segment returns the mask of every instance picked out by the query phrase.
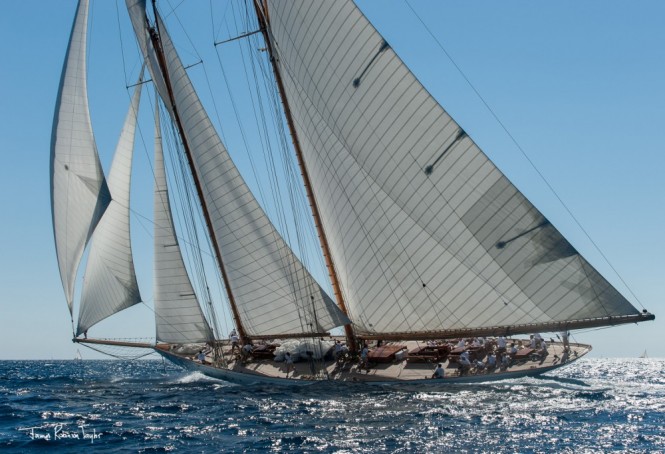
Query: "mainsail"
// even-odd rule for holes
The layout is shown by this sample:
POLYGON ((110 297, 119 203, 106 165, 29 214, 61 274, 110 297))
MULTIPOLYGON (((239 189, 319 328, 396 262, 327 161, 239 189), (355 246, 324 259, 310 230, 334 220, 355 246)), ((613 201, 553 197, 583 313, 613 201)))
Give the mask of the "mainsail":
POLYGON ((130 235, 130 190, 132 161, 137 117, 141 94, 140 77, 129 108, 116 150, 108 179, 108 185, 113 199, 95 230, 88 257, 79 312, 77 335, 85 332, 93 325, 111 315, 140 302, 141 298, 134 269, 130 235))
POLYGON ((203 314, 185 267, 172 219, 162 148, 161 131, 158 109, 155 113, 155 159, 154 170, 155 174, 154 195, 154 244, 155 248, 154 263, 154 304, 156 327, 156 337, 158 341, 173 343, 205 342, 212 339, 212 332, 203 314))
POLYGON ((214 236, 219 246, 228 278, 226 283, 234 298, 244 332, 251 337, 273 337, 320 333, 347 323, 347 319, 313 278, 276 230, 242 178, 215 130, 198 97, 159 16, 156 29, 150 30, 145 12, 145 0, 126 0, 135 31, 153 78, 158 81, 170 80, 170 92, 160 81, 156 86, 174 121, 176 113, 172 106, 176 105, 183 136, 191 151, 193 163, 193 172, 197 175, 202 187, 204 203, 209 213, 214 236), (152 46, 147 37, 157 31, 166 61, 167 74, 157 65, 152 46))
POLYGON ((51 199, 54 233, 59 269, 69 309, 72 314, 75 278, 85 246, 111 200, 111 196, 105 180, 97 152, 90 121, 88 106, 85 62, 86 47, 88 0, 81 0, 78 6, 62 73, 55 111, 51 142, 51 199))
POLYGON ((601 319, 611 325, 613 317, 636 316, 640 313, 576 251, 560 233, 504 176, 461 128, 423 87, 352 1, 269 0, 267 13, 273 53, 285 86, 285 93, 295 122, 295 126, 351 319, 358 333, 367 335, 432 333, 442 335, 496 327, 522 332, 572 321, 601 319))

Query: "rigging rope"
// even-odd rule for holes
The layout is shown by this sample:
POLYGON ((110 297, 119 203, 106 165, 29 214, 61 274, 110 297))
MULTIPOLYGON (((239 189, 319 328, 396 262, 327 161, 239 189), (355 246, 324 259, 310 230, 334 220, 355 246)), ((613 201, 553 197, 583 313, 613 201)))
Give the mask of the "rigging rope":
MULTIPOLYGON (((273 203, 281 232, 288 244, 293 246, 294 242, 290 238, 290 231, 286 217, 286 211, 282 201, 285 197, 279 196, 282 192, 277 176, 278 172, 273 156, 268 124, 261 96, 255 96, 263 91, 270 96, 270 91, 269 87, 273 85, 272 79, 268 82, 265 77, 266 70, 261 71, 264 75, 264 89, 260 87, 255 61, 251 58, 252 52, 251 47, 248 51, 251 57, 247 57, 243 44, 247 46, 253 37, 249 36, 250 40, 239 41, 245 77, 257 127, 262 134, 258 134, 267 168, 270 169, 270 179, 272 186, 273 203), (250 61, 253 78, 249 78, 248 63, 250 61), (254 79, 254 89, 250 85, 250 80, 254 79)), ((240 120, 241 117, 226 70, 221 60, 220 49, 216 47, 217 58, 233 111, 237 120, 238 130, 242 139, 255 181, 259 182, 262 180, 258 176, 258 167, 250 150, 250 147, 245 127, 240 120)), ((307 301, 298 301, 296 295, 305 293, 312 294, 317 289, 311 289, 304 293, 300 284, 305 280, 301 278, 291 279, 289 283, 292 287, 291 297, 297 304, 297 309, 310 314, 309 319, 313 320, 313 314, 307 301)), ((279 251, 282 258, 282 266, 293 269, 297 266, 295 256, 291 263, 287 252, 283 254, 279 251)), ((315 329, 314 324, 305 320, 300 315, 301 328, 304 332, 315 329)), ((299 240, 298 244, 301 252, 301 260, 306 266, 306 248, 303 242, 299 240)), ((263 185, 257 184, 260 199, 267 200, 263 191, 263 185)), ((245 9, 245 23, 249 24, 254 16, 245 9)), ((280 130, 279 125, 283 123, 273 117, 273 129, 280 130)), ((238 26, 236 22, 234 33, 238 33, 238 26)), ((294 223, 298 233, 297 219, 294 223)), ((262 61, 258 58, 259 68, 262 61)), ((231 31, 227 22, 227 30, 231 31)), ((299 232, 296 237, 301 238, 299 232)), ((239 13, 232 16, 238 17, 239 13)), ((292 201, 292 206, 296 205, 292 201)))
MULTIPOLYGON (((82 341, 80 344, 92 350, 117 359, 130 360, 135 360, 149 356, 157 353, 152 349, 141 347, 118 346, 99 344, 89 344, 82 341)), ((105 339, 108 340, 122 340, 120 339, 105 339)), ((130 340, 136 340, 138 339, 128 339, 130 340)), ((129 340, 127 339, 121 339, 124 340, 129 340)))

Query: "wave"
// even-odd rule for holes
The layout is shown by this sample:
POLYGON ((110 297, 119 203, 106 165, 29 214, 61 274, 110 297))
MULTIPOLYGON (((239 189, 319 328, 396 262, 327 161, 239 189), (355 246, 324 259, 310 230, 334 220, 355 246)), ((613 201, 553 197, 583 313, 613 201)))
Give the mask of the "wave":
POLYGON ((170 383, 180 384, 203 383, 215 383, 227 386, 232 386, 231 384, 225 381, 211 377, 205 375, 199 372, 189 372, 182 376, 176 378, 170 383))

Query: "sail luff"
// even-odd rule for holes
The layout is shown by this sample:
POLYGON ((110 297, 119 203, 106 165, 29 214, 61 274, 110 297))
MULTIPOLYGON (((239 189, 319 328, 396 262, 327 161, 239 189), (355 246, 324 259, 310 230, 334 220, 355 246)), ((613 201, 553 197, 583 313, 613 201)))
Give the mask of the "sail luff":
POLYGON ((169 199, 162 147, 158 103, 156 103, 155 118, 155 149, 154 220, 155 225, 154 236, 155 253, 154 258, 154 298, 156 329, 156 337, 158 341, 173 343, 205 342, 213 339, 212 331, 204 316, 187 273, 173 223, 169 199))
MULTIPOLYGON (((330 250, 330 248, 319 212, 318 205, 310 181, 309 173, 305 164, 297 133, 282 79, 275 57, 269 31, 269 14, 267 2, 263 1, 262 6, 259 5, 259 0, 254 0, 254 5, 259 25, 265 40, 269 54, 269 58, 282 103, 284 107, 284 111, 301 174, 317 232, 324 258, 331 282, 336 301, 342 312, 348 316, 348 312, 330 250)), ((358 349, 352 325, 348 323, 344 327, 347 345, 351 352, 356 352, 358 349)))
POLYGON ((142 73, 136 86, 117 146, 108 179, 108 185, 113 199, 99 223, 94 233, 89 252, 79 311, 77 335, 85 332, 96 323, 120 311, 139 303, 141 299, 134 267, 132 252, 130 230, 130 195, 132 164, 137 117, 141 96, 142 73))
POLYGON ((78 268, 86 245, 110 202, 111 198, 97 153, 88 108, 85 59, 87 32, 88 0, 80 0, 77 10, 63 67, 56 103, 51 140, 51 157, 50 161, 52 218, 59 269, 70 315, 73 311, 74 286, 78 268))

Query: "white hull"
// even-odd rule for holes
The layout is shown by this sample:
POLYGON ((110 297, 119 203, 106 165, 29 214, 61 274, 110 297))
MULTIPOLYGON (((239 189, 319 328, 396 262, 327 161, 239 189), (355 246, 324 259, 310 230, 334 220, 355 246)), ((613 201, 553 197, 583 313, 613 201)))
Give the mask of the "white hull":
POLYGON ((202 364, 194 360, 157 348, 154 350, 173 363, 189 371, 198 372, 209 377, 215 378, 237 384, 270 384, 284 386, 304 386, 324 382, 339 382, 356 384, 379 385, 418 385, 441 386, 456 384, 465 384, 489 382, 526 377, 534 377, 573 363, 591 350, 590 345, 588 350, 564 363, 559 363, 547 366, 523 368, 487 374, 456 376, 447 376, 443 379, 419 378, 421 379, 379 378, 375 376, 356 373, 350 373, 338 378, 332 378, 328 380, 317 380, 271 376, 255 373, 239 366, 231 369, 202 364))

